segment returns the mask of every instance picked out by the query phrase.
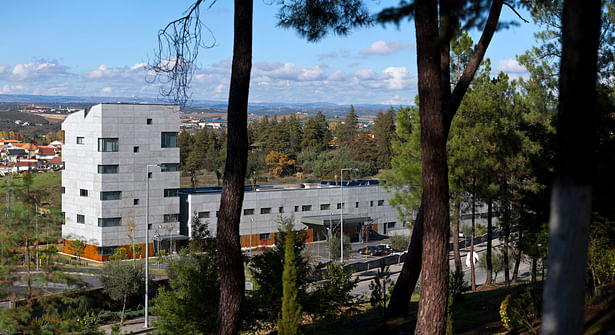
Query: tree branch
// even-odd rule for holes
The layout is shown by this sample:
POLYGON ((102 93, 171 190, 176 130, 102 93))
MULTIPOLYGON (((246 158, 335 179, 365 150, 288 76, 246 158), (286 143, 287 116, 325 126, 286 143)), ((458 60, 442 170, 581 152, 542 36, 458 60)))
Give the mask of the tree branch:
POLYGON ((456 112, 459 107, 464 96, 473 78, 483 59, 497 26, 503 4, 503 0, 494 0, 492 4, 486 24, 480 39, 469 61, 450 98, 447 102, 444 111, 444 118, 443 120, 447 133, 450 128, 450 125, 456 112))
POLYGON ((520 19, 524 22, 527 23, 529 23, 529 21, 521 16, 519 12, 508 2, 504 2, 504 6, 505 5, 511 9, 517 16, 520 19))

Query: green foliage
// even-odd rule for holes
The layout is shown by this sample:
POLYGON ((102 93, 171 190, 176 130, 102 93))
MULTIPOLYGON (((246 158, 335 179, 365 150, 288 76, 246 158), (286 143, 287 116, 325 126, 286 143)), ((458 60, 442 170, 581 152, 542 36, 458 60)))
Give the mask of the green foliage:
POLYGON ((542 294, 530 288, 526 288, 523 292, 509 294, 502 302, 500 306, 500 315, 504 327, 510 331, 519 332, 528 332, 535 335, 538 331, 534 328, 541 318, 542 298, 542 294))
POLYGON ((385 169, 391 169, 391 161, 393 154, 392 142, 395 135, 395 110, 391 108, 385 113, 379 112, 376 117, 374 128, 374 137, 375 135, 377 154, 376 159, 378 168, 385 169))
POLYGON ((315 116, 307 120, 303 132, 303 137, 301 143, 302 150, 312 150, 317 153, 319 153, 327 149, 329 142, 332 138, 325 116, 319 111, 315 116))
POLYGON ((388 300, 390 296, 390 289, 392 288, 393 282, 390 278, 389 266, 386 266, 384 262, 381 262, 378 272, 374 278, 374 280, 370 283, 369 288, 371 290, 370 301, 371 306, 375 308, 380 316, 383 326, 386 319, 386 307, 388 300))
POLYGON ((394 235, 390 237, 390 241, 392 248, 396 251, 406 251, 410 243, 410 237, 406 235, 394 235))
POLYGON ((342 124, 339 124, 336 130, 337 141, 339 146, 348 146, 352 144, 356 140, 358 132, 357 125, 358 121, 358 117, 355 111, 353 106, 351 105, 350 109, 345 118, 342 124))
MULTIPOLYGON (((333 236, 327 240, 327 246, 330 256, 331 260, 336 260, 340 258, 340 254, 341 250, 340 245, 340 238, 337 236, 333 236)), ((351 250, 350 238, 346 235, 344 235, 344 255, 349 257, 351 250)))
POLYGON ((156 324, 158 334, 205 334, 213 332, 217 311, 219 295, 219 278, 216 259, 214 254, 209 252, 199 253, 190 251, 182 253, 180 257, 169 261, 168 273, 170 289, 159 288, 158 295, 152 302, 152 311, 158 318, 156 324))
POLYGON ((306 235, 301 232, 292 231, 294 216, 284 218, 280 217, 277 221, 279 232, 276 236, 275 246, 259 255, 252 257, 250 261, 249 268, 254 285, 254 289, 250 301, 255 307, 250 310, 252 318, 272 324, 276 322, 281 309, 281 304, 283 293, 282 277, 284 268, 286 235, 290 234, 294 240, 294 250, 296 269, 296 286, 298 303, 306 313, 312 313, 320 307, 310 303, 310 295, 308 294, 309 280, 316 269, 311 266, 304 251, 306 235))
POLYGON ((373 162, 365 162, 354 160, 351 151, 348 147, 342 147, 336 150, 320 153, 315 160, 309 161, 304 161, 304 166, 307 170, 313 172, 317 178, 328 178, 333 179, 334 175, 339 175, 341 168, 356 168, 359 170, 354 173, 356 177, 371 176, 377 174, 377 168, 373 162))
POLYGON ((483 224, 477 223, 476 224, 475 230, 476 236, 481 236, 487 234, 487 226, 483 224))
POLYGON ((358 277, 353 279, 351 270, 348 272, 344 271, 343 265, 339 263, 331 262, 327 264, 320 286, 315 289, 313 301, 317 302, 321 309, 314 315, 317 321, 327 323, 331 322, 350 313, 353 305, 353 297, 350 293, 357 285, 359 281, 358 277))
MULTIPOLYGON (((495 274, 494 281, 497 280, 498 273, 504 271, 504 257, 502 252, 496 249, 492 253, 492 272, 495 274)), ((486 257, 481 257, 478 263, 478 267, 486 271, 488 268, 486 260, 486 257)), ((510 251, 508 255, 512 254, 510 251)))
POLYGON ((109 295, 112 300, 121 302, 122 306, 121 323, 123 323, 126 304, 126 302, 129 297, 140 293, 144 285, 144 271, 142 267, 136 267, 132 264, 128 262, 117 261, 113 261, 105 264, 99 278, 103 287, 104 292, 109 295))
POLYGON ((73 255, 77 256, 78 262, 80 262, 81 255, 82 256, 83 256, 85 249, 86 245, 82 240, 76 239, 72 241, 70 241, 68 248, 73 254, 73 255))
POLYGON ((285 235, 285 246, 284 261, 282 279, 283 291, 281 311, 277 321, 278 330, 278 334, 285 335, 294 335, 298 334, 301 317, 301 307, 297 300, 297 270, 295 262, 296 255, 294 246, 295 238, 294 238, 291 225, 286 225, 284 231, 285 235))
POLYGON ((128 258, 128 253, 126 249, 127 248, 121 247, 115 249, 113 255, 109 256, 109 260, 112 261, 117 261, 122 260, 128 258))
POLYGON ((392 146, 394 155, 391 161, 392 171, 385 171, 380 177, 388 182, 383 186, 394 195, 389 201, 398 211, 400 219, 405 222, 411 222, 419 206, 422 195, 420 136, 420 126, 419 121, 418 108, 411 108, 406 107, 397 109, 396 120, 397 118, 396 129, 397 137, 392 140, 392 146))
POLYGON ((591 228, 590 239, 588 253, 588 263, 594 282, 596 286, 605 284, 615 280, 615 226, 613 222, 603 218, 598 217, 593 221, 591 228))

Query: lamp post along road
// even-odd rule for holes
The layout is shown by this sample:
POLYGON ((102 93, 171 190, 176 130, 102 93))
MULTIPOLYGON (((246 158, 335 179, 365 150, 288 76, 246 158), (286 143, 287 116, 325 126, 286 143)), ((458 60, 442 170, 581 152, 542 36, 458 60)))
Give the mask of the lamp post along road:
POLYGON ((346 171, 358 171, 358 169, 356 168, 344 168, 340 169, 340 180, 341 194, 340 215, 340 263, 343 263, 343 251, 344 247, 343 242, 343 212, 344 208, 343 191, 343 172, 346 171))
POLYGON ((149 217, 149 183, 150 175, 149 168, 152 167, 160 166, 158 163, 153 165, 146 165, 146 209, 145 232, 145 294, 144 327, 149 329, 149 317, 148 313, 149 297, 149 289, 148 285, 149 277, 149 217))

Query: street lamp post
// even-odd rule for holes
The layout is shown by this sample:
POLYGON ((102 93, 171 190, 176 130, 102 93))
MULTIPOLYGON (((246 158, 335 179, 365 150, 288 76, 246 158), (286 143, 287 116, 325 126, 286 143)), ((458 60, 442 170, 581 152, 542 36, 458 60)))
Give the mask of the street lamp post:
POLYGON ((343 241, 343 212, 344 208, 343 191, 343 171, 358 171, 358 169, 356 168, 343 168, 341 169, 340 170, 340 180, 341 194, 340 215, 340 263, 343 263, 343 248, 344 250, 343 241))
POLYGON ((149 297, 149 289, 148 285, 149 275, 149 182, 150 176, 149 167, 161 166, 157 164, 147 165, 146 168, 146 217, 145 224, 146 222, 145 233, 145 309, 144 313, 145 313, 144 327, 149 329, 149 317, 148 313, 149 297))

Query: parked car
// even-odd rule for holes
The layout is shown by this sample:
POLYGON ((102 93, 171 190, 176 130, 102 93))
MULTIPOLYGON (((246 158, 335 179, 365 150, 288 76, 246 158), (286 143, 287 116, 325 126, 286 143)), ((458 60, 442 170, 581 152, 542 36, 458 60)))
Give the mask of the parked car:
POLYGON ((367 255, 378 256, 389 255, 392 251, 392 247, 391 249, 390 245, 384 244, 379 244, 381 245, 373 246, 369 246, 359 249, 358 252, 363 255, 367 255))
POLYGON ((378 256, 383 254, 383 250, 382 249, 377 247, 378 246, 368 246, 358 250, 359 253, 363 255, 367 255, 378 256))
POLYGON ((382 249, 385 255, 391 254, 394 250, 391 245, 392 244, 380 244, 376 246, 381 249, 382 249))

